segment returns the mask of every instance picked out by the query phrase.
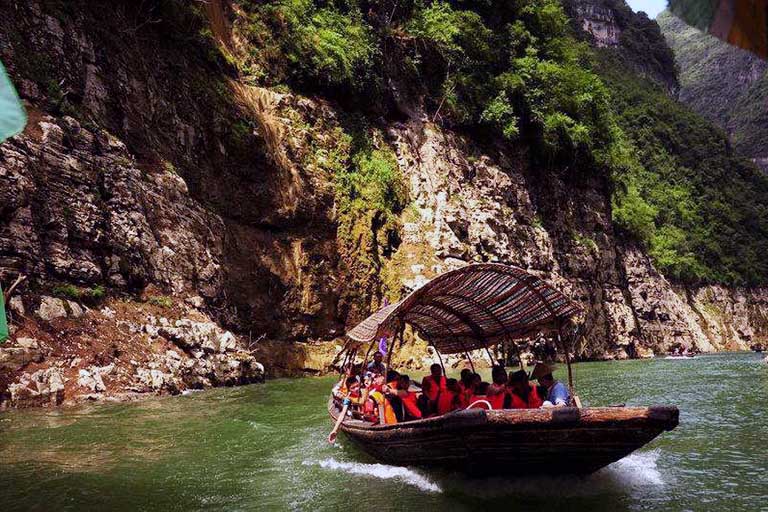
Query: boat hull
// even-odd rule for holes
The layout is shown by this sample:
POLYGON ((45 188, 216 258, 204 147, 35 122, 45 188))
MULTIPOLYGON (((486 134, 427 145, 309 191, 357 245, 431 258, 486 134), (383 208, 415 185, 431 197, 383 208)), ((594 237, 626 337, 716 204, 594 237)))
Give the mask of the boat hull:
MULTIPOLYGON (((365 421, 347 419, 340 428, 351 441, 377 460, 391 465, 434 467, 478 475, 547 473, 589 474, 628 455, 660 434, 677 427, 679 415, 677 407, 655 406, 656 407, 562 408, 526 410, 470 410, 458 411, 439 417, 393 425, 373 426, 365 421)), ((340 413, 331 400, 328 411, 334 421, 340 413)))

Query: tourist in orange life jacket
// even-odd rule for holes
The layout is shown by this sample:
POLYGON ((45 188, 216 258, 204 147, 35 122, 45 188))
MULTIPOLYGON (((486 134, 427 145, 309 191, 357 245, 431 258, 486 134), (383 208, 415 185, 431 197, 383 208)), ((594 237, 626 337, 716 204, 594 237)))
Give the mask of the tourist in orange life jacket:
POLYGON ((471 370, 467 368, 461 369, 459 385, 462 391, 463 391, 471 386, 472 376, 473 374, 471 370))
POLYGON ((452 378, 446 380, 446 388, 439 396, 437 402, 437 414, 442 415, 455 410, 459 405, 459 396, 461 392, 458 381, 452 378))
POLYGON ((435 403, 440 392, 446 388, 446 377, 442 375, 442 369, 440 364, 435 363, 430 366, 430 375, 423 378, 421 386, 422 388, 422 392, 428 397, 431 402, 435 403), (425 385, 429 390, 428 392, 425 388, 425 385))
POLYGON ((503 409, 506 395, 506 389, 505 385, 507 381, 507 376, 506 372, 502 366, 494 366, 492 370, 492 379, 493 381, 488 388, 487 395, 487 400, 491 405, 493 409, 503 409))
POLYGON ((403 412, 403 420, 406 421, 418 419, 422 418, 422 413, 419 409, 417 403, 417 397, 416 393, 411 392, 409 388, 411 383, 408 375, 400 375, 397 382, 397 389, 386 387, 385 388, 390 395, 395 395, 401 400, 403 412))
POLYGON ((538 387, 529 382, 528 376, 524 370, 520 370, 511 374, 508 383, 508 401, 506 407, 514 409, 531 409, 541 407, 543 402, 538 391, 538 387))
POLYGON ((366 411, 372 415, 371 421, 374 423, 393 424, 397 423, 397 418, 391 405, 384 394, 384 388, 386 384, 384 375, 377 374, 373 378, 369 393, 369 398, 366 402, 366 411))
POLYGON ((457 404, 460 409, 466 408, 469 404, 469 399, 472 393, 472 380, 473 374, 470 369, 465 368, 461 371, 459 384, 460 392, 457 400, 457 404))
POLYGON ((399 396, 397 396, 396 391, 398 388, 398 382, 400 375, 396 370, 388 370, 386 378, 386 384, 384 387, 386 398, 389 402, 398 422, 403 421, 403 409, 402 402, 399 396))

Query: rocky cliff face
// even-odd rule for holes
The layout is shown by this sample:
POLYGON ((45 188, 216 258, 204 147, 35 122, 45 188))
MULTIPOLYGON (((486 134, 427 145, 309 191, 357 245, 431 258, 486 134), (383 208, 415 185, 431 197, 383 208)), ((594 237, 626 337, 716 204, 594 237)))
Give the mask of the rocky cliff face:
MULTIPOLYGON (((205 32, 209 18, 180 15, 188 11, 172 1, 146 12, 128 2, 117 2, 114 19, 105 22, 87 1, 53 7, 43 2, 2 2, 0 53, 31 113, 27 131, 0 146, 0 275, 5 283, 20 273, 29 277, 13 307, 14 340, 0 351, 3 366, 0 393, 12 405, 117 396, 124 392, 177 392, 190 388, 255 381, 263 375, 255 357, 284 372, 322 367, 340 348, 323 344, 318 357, 309 343, 283 353, 273 348, 281 342, 332 340, 348 325, 360 319, 385 291, 395 298, 441 272, 473 261, 499 261, 521 266, 545 278, 585 305, 585 341, 575 352, 579 358, 627 358, 662 352, 676 343, 708 350, 746 347, 750 341, 768 338, 767 290, 678 289, 655 270, 647 255, 613 232, 609 183, 603 176, 532 168, 525 147, 478 140, 434 125, 411 97, 405 119, 378 119, 373 145, 393 152, 406 184, 409 205, 400 215, 399 235, 386 248, 378 244, 376 219, 353 233, 352 240, 338 237, 339 217, 333 171, 349 112, 329 101, 243 84, 216 44, 238 44, 237 5, 214 9, 214 32, 225 32, 218 43, 205 32), (355 261, 356 255, 375 258, 380 271, 361 278, 355 261)), ((598 9, 579 11, 607 25, 594 33, 609 47, 622 29, 608 29, 611 13, 598 9)))
POLYGON ((662 86, 673 96, 677 94, 679 86, 672 50, 665 44, 656 20, 652 20, 643 12, 634 13, 624 0, 565 0, 564 5, 577 26, 583 31, 587 39, 593 46, 609 48, 615 51, 627 65, 641 75, 662 86))
POLYGON ((573 2, 575 15, 580 22, 582 30, 591 36, 596 46, 601 47, 617 47, 620 43, 620 37, 622 30, 618 23, 615 13, 610 7, 587 1, 581 1, 577 2, 573 2))

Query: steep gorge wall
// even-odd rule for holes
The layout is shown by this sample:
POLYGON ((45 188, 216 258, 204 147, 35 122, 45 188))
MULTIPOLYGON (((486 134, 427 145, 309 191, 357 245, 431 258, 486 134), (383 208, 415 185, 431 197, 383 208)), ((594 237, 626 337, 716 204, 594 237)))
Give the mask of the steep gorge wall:
MULTIPOLYGON (((47 327, 28 313, 61 282, 88 288, 104 285, 112 295, 141 296, 147 288, 194 302, 195 306, 243 335, 237 346, 249 349, 254 337, 293 341, 333 339, 368 310, 352 280, 354 269, 344 259, 349 241, 337 239, 338 217, 333 170, 327 161, 344 129, 345 109, 320 99, 232 84, 238 78, 194 17, 177 19, 133 12, 127 3, 118 3, 113 21, 103 26, 93 22, 97 14, 86 1, 55 8, 45 2, 0 2, 3 13, 0 53, 31 112, 26 133, 0 146, 0 275, 4 282, 20 273, 31 277, 26 312, 14 326, 17 334, 45 336, 47 327)), ((677 289, 655 270, 649 258, 639 249, 623 241, 612 229, 609 181, 603 177, 531 168, 525 147, 477 140, 430 123, 413 98, 407 98, 407 120, 378 120, 383 139, 374 143, 393 150, 407 186, 410 204, 401 215, 400 240, 391 254, 383 254, 379 289, 395 295, 413 289, 440 272, 474 261, 499 261, 521 266, 547 279, 584 305, 587 314, 586 339, 577 356, 584 358, 623 358, 662 352, 675 343, 711 350, 748 347, 749 342, 767 338, 765 290, 677 289)), ((149 338, 174 343, 150 326, 149 338)))

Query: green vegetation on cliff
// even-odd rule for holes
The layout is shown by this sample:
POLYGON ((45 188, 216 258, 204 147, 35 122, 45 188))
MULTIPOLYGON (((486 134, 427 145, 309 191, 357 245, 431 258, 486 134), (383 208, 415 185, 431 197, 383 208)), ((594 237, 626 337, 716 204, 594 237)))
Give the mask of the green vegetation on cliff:
POLYGON ((646 245, 657 266, 667 275, 686 282, 719 282, 738 285, 752 285, 768 281, 768 261, 764 256, 768 250, 768 179, 748 161, 735 157, 724 134, 697 115, 670 98, 664 91, 635 76, 614 59, 610 52, 601 52, 600 71, 612 93, 616 119, 627 138, 633 161, 615 176, 617 187, 614 203, 614 218, 618 225, 634 235, 646 245))
POLYGON ((737 48, 687 25, 666 10, 657 19, 667 41, 674 51, 680 72, 680 100, 687 105, 728 132, 736 151, 745 156, 752 158, 768 157, 768 111, 765 107, 768 101, 768 64, 755 55, 737 48))
POLYGON ((367 2, 360 0, 281 0, 271 3, 245 2, 245 33, 253 48, 243 68, 258 84, 283 85, 330 97, 367 118, 366 136, 381 139, 372 145, 348 130, 340 136, 339 151, 346 153, 335 169, 341 250, 363 276, 379 271, 386 248, 398 243, 398 215, 408 202, 396 162, 376 126, 376 117, 394 115, 391 84, 402 84, 410 95, 421 97, 429 118, 446 126, 473 130, 476 137, 495 136, 530 146, 534 166, 554 168, 567 166, 580 172, 604 175, 614 181, 614 221, 621 230, 647 247, 658 267, 667 275, 686 282, 753 284, 768 281, 768 263, 760 256, 768 251, 767 182, 753 167, 733 156, 724 135, 668 97, 664 91, 636 75, 636 70, 667 87, 676 83, 673 56, 655 23, 616 0, 606 0, 597 6, 612 9, 621 30, 621 51, 595 53, 577 38, 559 0, 470 3, 457 1, 367 2))
POLYGON ((418 2, 402 4, 389 2, 284 0, 268 4, 245 2, 248 19, 246 33, 252 43, 251 60, 246 67, 258 81, 270 86, 281 83, 324 94, 377 114, 385 101, 381 86, 391 80, 404 80, 419 89, 431 118, 451 127, 483 127, 511 140, 526 140, 546 162, 563 161, 607 168, 612 137, 606 90, 599 79, 585 65, 589 53, 586 44, 577 42, 558 0, 522 0, 508 3, 418 2))

